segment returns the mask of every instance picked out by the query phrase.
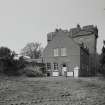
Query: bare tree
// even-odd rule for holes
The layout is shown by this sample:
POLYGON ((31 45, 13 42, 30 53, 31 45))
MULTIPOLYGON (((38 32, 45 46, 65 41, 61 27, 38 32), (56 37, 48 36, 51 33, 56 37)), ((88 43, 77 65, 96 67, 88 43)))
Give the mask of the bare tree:
POLYGON ((24 56, 29 56, 30 58, 37 59, 41 57, 42 51, 43 48, 42 48, 40 43, 36 42, 32 42, 28 43, 21 51, 21 54, 24 56))

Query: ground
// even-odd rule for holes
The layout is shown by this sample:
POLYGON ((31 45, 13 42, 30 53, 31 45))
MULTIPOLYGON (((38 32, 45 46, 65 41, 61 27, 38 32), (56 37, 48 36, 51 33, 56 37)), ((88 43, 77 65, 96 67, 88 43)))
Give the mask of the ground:
POLYGON ((0 80, 0 105, 105 105, 105 79, 101 78, 75 78, 67 77, 69 78, 63 77, 49 77, 39 78, 15 77, 1 77, 0 80))

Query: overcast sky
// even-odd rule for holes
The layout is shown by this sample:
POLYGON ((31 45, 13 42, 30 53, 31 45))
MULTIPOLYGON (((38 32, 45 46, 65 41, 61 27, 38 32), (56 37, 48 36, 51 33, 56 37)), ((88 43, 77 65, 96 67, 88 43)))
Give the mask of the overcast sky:
POLYGON ((14 50, 19 53, 22 48, 29 42, 37 41, 41 43, 42 43, 43 46, 46 46, 47 42, 46 37, 47 39, 46 34, 55 30, 55 28, 69 29, 76 26, 78 24, 82 25, 81 26, 93 24, 93 25, 97 25, 97 26, 99 30, 98 48, 98 52, 100 52, 102 47, 102 43, 103 39, 105 39, 105 0, 0 0, 0 46, 6 46, 13 50, 14 50))

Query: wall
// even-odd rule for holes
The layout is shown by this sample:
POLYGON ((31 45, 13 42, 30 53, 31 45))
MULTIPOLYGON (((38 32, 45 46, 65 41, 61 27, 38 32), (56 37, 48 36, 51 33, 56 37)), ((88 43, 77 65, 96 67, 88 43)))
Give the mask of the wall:
POLYGON ((83 43, 81 42, 85 43, 85 44, 89 49, 89 54, 90 52, 89 59, 89 65, 90 75, 95 75, 97 71, 96 58, 97 48, 96 50, 97 45, 98 31, 97 27, 92 26, 94 25, 88 25, 90 26, 85 26, 82 28, 81 28, 80 32, 76 33, 75 35, 71 35, 73 38, 77 43, 83 43))
MULTIPOLYGON (((86 45, 88 47, 89 51, 89 69, 90 75, 93 74, 95 74, 96 70, 96 50, 98 34, 98 29, 92 25, 85 26, 81 28, 80 25, 77 25, 77 27, 72 29, 69 30, 71 31, 67 31, 61 30, 61 29, 54 32, 49 33, 48 36, 48 44, 46 48, 45 47, 43 55, 44 54, 43 56, 45 61, 46 62, 56 62, 60 63, 60 64, 64 62, 68 62, 68 67, 69 65, 70 70, 73 70, 73 68, 76 64, 77 65, 80 67, 80 48, 78 44, 76 43, 82 43, 80 42, 86 43, 83 45, 86 45), (67 56, 63 57, 60 56, 56 57, 53 56, 53 49, 56 48, 63 48, 63 47, 65 48, 66 46, 67 50, 67 56), (50 36, 51 34, 51 38, 50 36)), ((85 58, 84 56, 83 59, 85 58)), ((83 64, 83 61, 82 62, 83 64)))
POLYGON ((80 52, 80 74, 79 72, 80 76, 89 76, 89 54, 88 50, 81 47, 80 52))
MULTIPOLYGON (((68 38, 68 34, 62 31, 58 31, 60 32, 57 32, 52 41, 50 41, 44 50, 43 54, 44 60, 44 62, 51 62, 52 66, 54 62, 58 63, 60 68, 58 69, 61 69, 61 64, 66 63, 69 69, 67 70, 72 71, 73 71, 73 69, 77 64, 80 68, 80 48, 69 36, 68 38), (55 48, 59 48, 59 52, 60 50, 60 48, 66 48, 67 50, 67 56, 60 56, 54 57, 53 53, 53 49, 55 48)), ((53 70, 53 65, 52 68, 53 70)))

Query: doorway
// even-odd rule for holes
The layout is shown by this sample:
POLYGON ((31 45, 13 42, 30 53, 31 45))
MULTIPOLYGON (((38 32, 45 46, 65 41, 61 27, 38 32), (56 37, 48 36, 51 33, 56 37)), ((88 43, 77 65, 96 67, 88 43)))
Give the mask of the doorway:
POLYGON ((64 64, 62 64, 62 76, 66 76, 67 74, 67 66, 64 62, 64 64))

